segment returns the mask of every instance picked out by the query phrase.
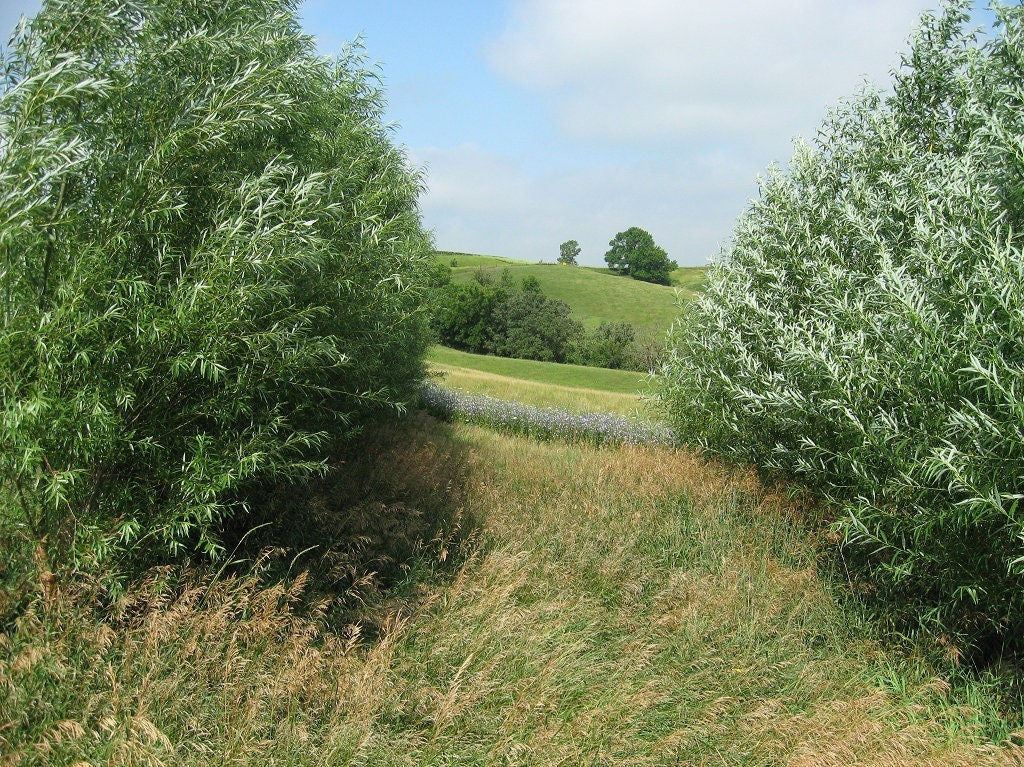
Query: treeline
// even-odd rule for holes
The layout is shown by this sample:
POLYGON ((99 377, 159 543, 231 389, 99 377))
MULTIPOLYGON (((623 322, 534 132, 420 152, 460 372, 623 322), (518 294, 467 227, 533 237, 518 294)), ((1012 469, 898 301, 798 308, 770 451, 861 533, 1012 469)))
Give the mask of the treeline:
POLYGON ((494 270, 478 269, 469 283, 454 283, 448 266, 438 263, 432 268, 430 279, 433 293, 430 305, 430 324, 439 341, 446 346, 472 353, 618 369, 646 371, 657 368, 663 346, 661 334, 644 333, 628 322, 603 322, 590 331, 572 317, 569 304, 543 294, 539 281, 531 275, 517 282, 507 268, 496 275, 494 270))
POLYGON ((737 225, 731 249, 710 269, 704 294, 687 306, 672 335, 662 398, 680 432, 707 449, 800 480, 839 504, 845 566, 864 597, 902 633, 924 627, 974 650, 977 662, 992 663, 1003 653, 1024 652, 1024 242, 1024 7, 996 7, 999 26, 983 43, 970 28, 970 3, 953 2, 937 15, 926 15, 889 93, 866 90, 834 110, 811 145, 800 145, 787 169, 770 172, 757 199, 737 225))

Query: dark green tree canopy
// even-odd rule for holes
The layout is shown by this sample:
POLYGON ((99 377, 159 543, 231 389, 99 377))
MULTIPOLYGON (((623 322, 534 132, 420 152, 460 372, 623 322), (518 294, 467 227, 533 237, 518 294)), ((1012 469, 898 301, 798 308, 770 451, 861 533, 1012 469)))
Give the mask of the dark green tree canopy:
POLYGON ((570 240, 560 244, 560 254, 558 259, 558 263, 573 266, 577 265, 577 258, 581 252, 581 248, 579 244, 576 240, 570 240))
POLYGON ((650 233, 638 227, 631 227, 623 232, 619 232, 610 242, 610 248, 605 255, 605 260, 612 271, 639 280, 659 284, 668 285, 670 272, 678 267, 677 263, 669 259, 666 251, 657 245, 650 233))
POLYGON ((567 359, 572 341, 584 332, 582 326, 571 317, 569 305, 544 295, 536 278, 529 275, 518 285, 508 270, 504 270, 496 281, 491 272, 481 270, 469 284, 450 283, 439 290, 434 304, 431 323, 439 341, 447 346, 467 351, 516 358, 563 362, 567 359))

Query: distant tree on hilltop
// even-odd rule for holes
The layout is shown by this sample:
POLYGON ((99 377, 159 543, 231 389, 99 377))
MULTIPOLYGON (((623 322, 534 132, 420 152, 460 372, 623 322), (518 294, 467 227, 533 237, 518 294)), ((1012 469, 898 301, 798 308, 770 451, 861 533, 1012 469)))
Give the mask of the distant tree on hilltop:
POLYGON ((668 285, 670 272, 679 267, 676 262, 669 259, 665 250, 656 245, 651 234, 638 227, 632 227, 623 232, 619 232, 610 242, 610 248, 605 255, 605 260, 612 271, 639 280, 659 284, 668 285))
POLYGON ((577 265, 577 258, 581 252, 581 248, 576 240, 570 240, 561 244, 560 249, 560 254, 558 258, 558 263, 573 266, 577 265))

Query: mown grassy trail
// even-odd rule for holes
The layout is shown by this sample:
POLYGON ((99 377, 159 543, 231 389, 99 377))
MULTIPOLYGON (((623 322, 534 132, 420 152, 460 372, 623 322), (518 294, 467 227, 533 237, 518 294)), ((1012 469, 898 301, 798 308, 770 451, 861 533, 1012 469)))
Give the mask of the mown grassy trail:
POLYGON ((646 374, 626 371, 472 354, 434 345, 427 354, 430 368, 445 386, 540 406, 554 406, 577 412, 612 412, 628 415, 642 413, 646 407, 640 393, 648 388, 649 380, 646 374))
MULTIPOLYGON (((301 576, 298 563, 283 582, 220 577, 212 583, 188 572, 173 590, 159 572, 127 599, 115 619, 88 620, 38 598, 0 649, 6 694, 0 701, 3 753, 12 765, 111 764, 350 765, 989 765, 1021 763, 1024 749, 979 744, 986 736, 1002 738, 981 686, 954 692, 920 660, 907 660, 869 638, 868 628, 838 603, 820 564, 824 547, 801 506, 744 475, 678 451, 642 447, 606 448, 534 442, 467 425, 448 425, 418 414, 370 439, 379 457, 360 466, 377 530, 361 534, 383 544, 398 521, 435 515, 440 498, 446 514, 406 566, 406 575, 387 592, 363 589, 343 621, 336 610, 341 595, 301 576)), ((346 515, 346 496, 327 493, 312 500, 318 515, 346 515)), ((296 561, 309 564, 317 554, 308 551, 296 561)))
POLYGON ((409 621, 396 645, 396 688, 389 707, 401 724, 388 734, 417 757, 390 763, 388 750, 370 752, 375 763, 542 764, 961 764, 1000 763, 1011 755, 966 746, 962 732, 976 714, 947 706, 945 684, 885 654, 829 594, 817 569, 818 544, 802 530, 801 510, 785 498, 760 487, 752 477, 736 475, 681 453, 642 448, 602 450, 508 439, 480 429, 457 429, 473 445, 475 482, 471 494, 484 544, 475 558, 441 589, 429 611, 409 621))

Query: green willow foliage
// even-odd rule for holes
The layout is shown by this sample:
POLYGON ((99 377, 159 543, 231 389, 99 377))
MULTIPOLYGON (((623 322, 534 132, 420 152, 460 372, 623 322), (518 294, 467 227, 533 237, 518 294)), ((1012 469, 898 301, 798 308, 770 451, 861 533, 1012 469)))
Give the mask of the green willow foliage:
POLYGON ((382 93, 355 50, 335 60, 318 57, 288 0, 50 0, 5 51, 0 120, 0 461, 4 495, 17 500, 24 528, 55 565, 116 570, 125 555, 150 559, 185 550, 218 553, 217 523, 243 508, 246 482, 301 476, 322 470, 327 452, 375 409, 400 408, 416 394, 427 335, 418 307, 429 251, 416 204, 421 185, 381 123, 382 93))
POLYGON ((799 145, 787 171, 772 170, 735 230, 734 243, 709 272, 705 293, 687 308, 671 332, 661 397, 678 431, 709 449, 801 479, 844 507, 846 552, 873 576, 864 590, 882 601, 886 615, 961 636, 982 649, 1015 644, 1019 651, 1024 635, 1024 323, 1024 263, 1020 233, 1024 219, 1024 15, 1020 7, 998 9, 1001 26, 983 45, 967 27, 969 5, 961 1, 923 18, 889 96, 868 91, 832 112, 812 146, 799 145))

